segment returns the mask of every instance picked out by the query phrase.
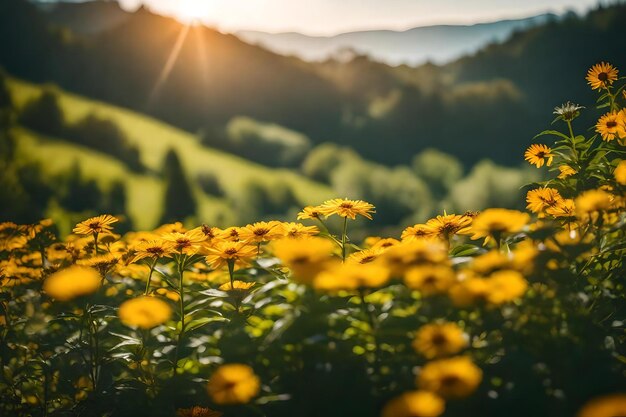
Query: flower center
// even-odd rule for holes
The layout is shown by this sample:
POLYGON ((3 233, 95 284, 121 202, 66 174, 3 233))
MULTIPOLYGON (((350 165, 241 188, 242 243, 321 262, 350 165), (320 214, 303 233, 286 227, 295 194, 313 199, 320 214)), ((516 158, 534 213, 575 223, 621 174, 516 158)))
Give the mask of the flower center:
POLYGON ((352 209, 353 207, 353 205, 354 204, 345 202, 340 205, 340 208, 347 209, 352 209))
POLYGON ((606 127, 610 129, 613 128, 615 128, 617 126, 617 122, 613 121, 609 121, 606 123, 606 127))
POLYGON ((598 79, 603 82, 607 81, 608 79, 608 73, 604 72, 600 72, 598 75, 598 79))
POLYGON ((269 229, 264 228, 260 228, 253 231, 256 236, 262 236, 267 234, 268 232, 269 234, 269 229))

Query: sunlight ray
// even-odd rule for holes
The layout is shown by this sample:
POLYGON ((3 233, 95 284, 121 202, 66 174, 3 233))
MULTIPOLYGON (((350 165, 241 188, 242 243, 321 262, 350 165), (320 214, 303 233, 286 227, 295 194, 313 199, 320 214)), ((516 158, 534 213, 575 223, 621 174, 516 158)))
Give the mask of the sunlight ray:
POLYGON ((185 40, 189 32, 190 26, 188 25, 184 25, 179 34, 163 69, 161 72, 157 81, 149 96, 147 106, 149 109, 156 99, 163 85, 169 76, 172 70, 184 43, 185 40))

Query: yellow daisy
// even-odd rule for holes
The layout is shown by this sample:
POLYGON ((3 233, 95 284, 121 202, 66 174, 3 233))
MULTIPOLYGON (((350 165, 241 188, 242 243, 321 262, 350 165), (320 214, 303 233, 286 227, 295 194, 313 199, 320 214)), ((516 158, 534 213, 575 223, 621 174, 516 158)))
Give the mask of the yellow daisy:
POLYGON ((588 70, 586 78, 592 89, 598 89, 605 88, 611 85, 618 77, 618 70, 609 63, 602 62, 595 65, 588 70))
POLYGON ((375 213, 375 207, 371 204, 361 200, 355 200, 341 199, 326 200, 319 208, 320 212, 327 217, 334 214, 346 218, 355 219, 358 214, 368 219, 372 220, 371 213, 375 213))
POLYGON ((623 111, 618 112, 611 112, 604 115, 599 119, 596 125, 596 130, 601 136, 604 141, 611 141, 617 138, 626 138, 626 126, 625 115, 623 111))
POLYGON ((84 235, 107 233, 111 232, 112 228, 111 224, 118 222, 117 218, 111 215, 107 214, 87 219, 81 222, 76 225, 73 230, 73 233, 84 235))
POLYGON ((550 166, 552 162, 554 155, 551 150, 552 149, 543 144, 532 144, 526 151, 524 155, 526 161, 527 161, 532 165, 534 165, 538 168, 542 167, 544 163, 548 166, 550 166))

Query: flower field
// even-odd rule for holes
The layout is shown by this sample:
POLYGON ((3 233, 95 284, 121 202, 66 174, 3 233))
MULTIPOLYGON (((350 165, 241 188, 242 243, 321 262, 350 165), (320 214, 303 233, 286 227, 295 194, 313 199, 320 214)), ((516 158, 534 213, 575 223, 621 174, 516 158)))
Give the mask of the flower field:
POLYGON ((442 416, 544 416, 626 417, 626 159, 626 89, 614 66, 600 62, 587 72, 589 87, 598 91, 598 103, 586 108, 569 102, 556 108, 552 127, 538 135, 522 157, 539 169, 547 170, 547 180, 529 187, 526 212, 497 208, 459 214, 446 213, 405 229, 400 236, 351 239, 351 224, 372 219, 377 209, 366 201, 337 198, 301 210, 296 222, 266 221, 220 229, 206 225, 185 228, 181 223, 165 224, 154 230, 116 234, 117 217, 107 214, 79 222, 69 236, 60 236, 51 220, 28 225, 0 223, 0 416, 327 416, 435 417, 442 416), (597 126, 577 126, 575 121, 581 112, 598 112, 597 126))

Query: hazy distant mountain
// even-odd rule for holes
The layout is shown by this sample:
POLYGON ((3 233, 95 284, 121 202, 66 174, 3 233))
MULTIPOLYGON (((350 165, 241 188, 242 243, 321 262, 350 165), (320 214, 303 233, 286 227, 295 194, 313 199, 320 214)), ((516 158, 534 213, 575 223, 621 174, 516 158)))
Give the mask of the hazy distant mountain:
POLYGON ((403 31, 377 30, 359 31, 339 34, 334 36, 310 36, 299 33, 270 33, 255 31, 242 31, 235 33, 245 41, 261 45, 277 53, 288 55, 294 55, 309 61, 318 61, 333 57, 347 49, 368 55, 374 59, 395 65, 404 63, 414 65, 429 61, 441 64, 478 50, 489 43, 505 41, 514 31, 527 29, 557 18, 555 14, 544 14, 522 19, 500 21, 470 25, 442 25, 418 27, 403 31))
POLYGON ((132 15, 132 13, 127 12, 119 6, 118 2, 113 0, 92 0, 94 1, 73 2, 35 3, 40 9, 46 12, 47 20, 55 25, 67 27, 76 33, 85 34, 95 34, 112 28, 117 25, 122 23, 132 15))

